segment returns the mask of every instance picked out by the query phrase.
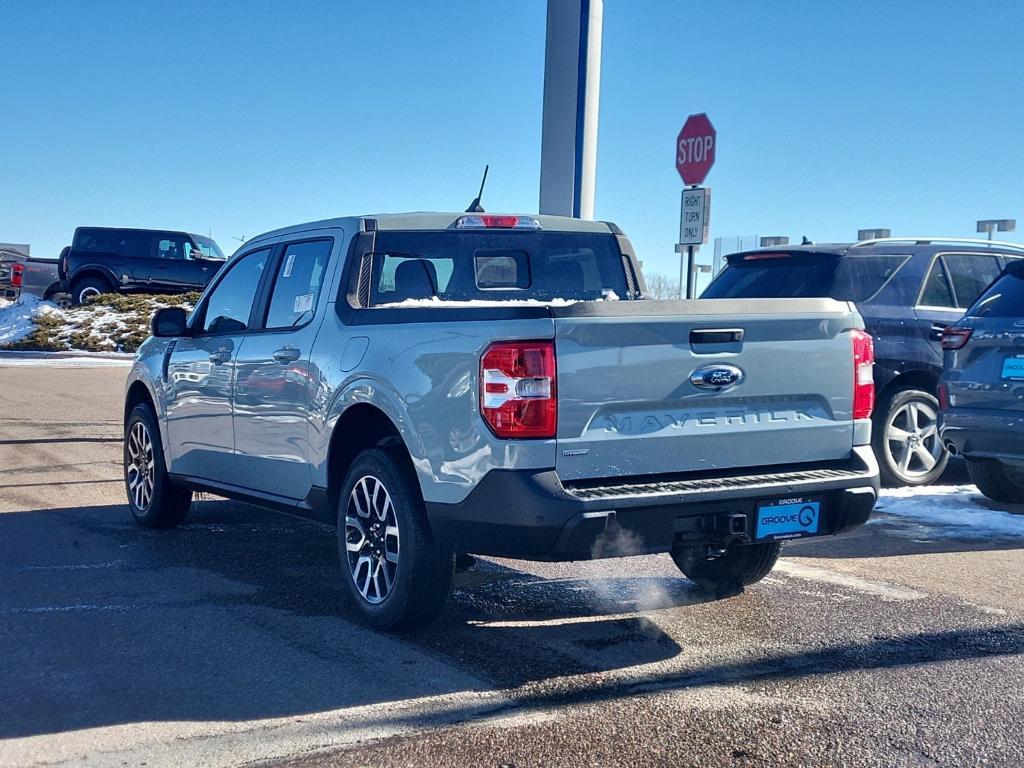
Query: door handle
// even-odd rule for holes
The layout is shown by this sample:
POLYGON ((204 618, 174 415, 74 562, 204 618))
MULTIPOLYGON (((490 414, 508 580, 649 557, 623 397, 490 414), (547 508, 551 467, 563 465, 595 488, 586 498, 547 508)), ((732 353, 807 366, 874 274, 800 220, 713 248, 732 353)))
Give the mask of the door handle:
POLYGON ((301 353, 299 349, 292 347, 284 347, 275 351, 272 356, 275 361, 283 365, 294 362, 299 359, 301 353))
POLYGON ((930 340, 935 341, 941 341, 943 333, 947 326, 939 323, 932 323, 929 335, 930 340))
POLYGON ((209 361, 215 365, 218 365, 229 362, 231 358, 231 351, 225 348, 221 348, 209 354, 209 361))

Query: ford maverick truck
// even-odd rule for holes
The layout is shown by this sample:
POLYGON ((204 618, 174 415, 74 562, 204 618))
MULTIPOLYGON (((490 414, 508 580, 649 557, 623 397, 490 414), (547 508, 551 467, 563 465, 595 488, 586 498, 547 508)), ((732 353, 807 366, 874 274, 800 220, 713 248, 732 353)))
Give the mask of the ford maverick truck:
POLYGON ((785 540, 845 532, 867 521, 878 494, 878 469, 869 445, 873 401, 872 344, 853 305, 827 298, 677 301, 648 301, 629 240, 612 224, 548 216, 421 213, 340 218, 279 229, 248 241, 218 274, 188 317, 179 307, 159 310, 127 380, 125 407, 124 475, 131 514, 145 527, 171 527, 185 519, 194 490, 207 491, 336 525, 341 576, 359 613, 374 627, 404 630, 437 616, 449 593, 457 554, 559 561, 669 552, 685 576, 720 595, 756 582, 773 568, 785 540))

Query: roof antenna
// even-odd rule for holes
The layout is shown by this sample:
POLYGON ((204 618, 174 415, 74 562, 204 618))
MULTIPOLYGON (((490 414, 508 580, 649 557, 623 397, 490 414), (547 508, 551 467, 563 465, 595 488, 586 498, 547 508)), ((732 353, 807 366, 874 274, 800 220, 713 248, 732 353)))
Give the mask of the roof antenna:
POLYGON ((466 210, 467 213, 481 213, 485 212, 481 204, 481 200, 489 169, 489 163, 485 168, 482 179, 479 192, 477 196, 466 210))

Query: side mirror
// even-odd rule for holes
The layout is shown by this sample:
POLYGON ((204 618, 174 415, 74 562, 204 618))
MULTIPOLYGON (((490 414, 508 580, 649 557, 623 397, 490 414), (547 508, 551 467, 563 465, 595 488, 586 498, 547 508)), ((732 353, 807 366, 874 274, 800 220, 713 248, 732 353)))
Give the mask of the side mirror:
POLYGON ((184 309, 180 307, 165 307, 156 311, 151 319, 150 328, 151 335, 155 337, 182 337, 188 335, 187 321, 187 315, 184 309))

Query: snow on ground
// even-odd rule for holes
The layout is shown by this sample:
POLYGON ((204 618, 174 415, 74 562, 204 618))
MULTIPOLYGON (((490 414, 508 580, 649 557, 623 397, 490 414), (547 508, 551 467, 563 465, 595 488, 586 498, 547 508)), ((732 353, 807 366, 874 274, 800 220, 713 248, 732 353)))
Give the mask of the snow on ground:
POLYGON ((57 307, 33 295, 25 295, 17 302, 6 300, 0 300, 0 346, 20 340, 29 334, 34 328, 33 316, 44 306, 57 307))
POLYGON ((935 485, 931 486, 883 489, 871 523, 897 527, 903 533, 910 535, 926 535, 930 538, 1024 538, 1024 504, 1006 504, 993 501, 982 495, 974 485, 935 485))

